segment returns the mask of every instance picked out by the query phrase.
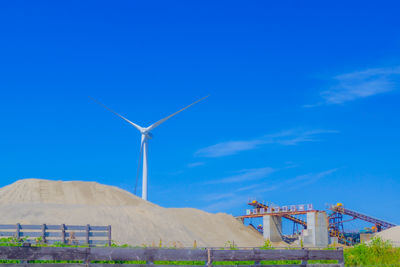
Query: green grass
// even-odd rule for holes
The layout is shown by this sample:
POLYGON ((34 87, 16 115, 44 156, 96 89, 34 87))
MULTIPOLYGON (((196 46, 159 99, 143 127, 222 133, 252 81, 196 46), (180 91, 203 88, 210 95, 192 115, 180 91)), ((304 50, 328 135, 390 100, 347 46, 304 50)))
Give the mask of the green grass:
POLYGON ((396 248, 388 241, 384 241, 380 238, 373 238, 369 244, 363 243, 359 244, 351 248, 344 249, 345 262, 346 266, 385 266, 389 267, 400 266, 400 248, 396 248))

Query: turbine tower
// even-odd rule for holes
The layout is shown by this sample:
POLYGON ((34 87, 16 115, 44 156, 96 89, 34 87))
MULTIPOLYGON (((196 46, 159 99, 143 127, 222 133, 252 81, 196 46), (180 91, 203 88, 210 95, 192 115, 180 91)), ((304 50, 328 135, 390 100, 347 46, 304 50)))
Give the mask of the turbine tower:
POLYGON ((142 178, 142 199, 147 200, 148 192, 147 186, 148 178, 147 154, 148 152, 148 140, 152 138, 151 131, 158 126, 167 120, 181 112, 186 109, 192 106, 208 97, 206 96, 185 107, 178 111, 158 121, 147 127, 142 127, 132 122, 126 118, 119 114, 114 111, 98 101, 92 98, 91 99, 97 103, 113 113, 121 118, 133 126, 140 131, 141 135, 141 144, 140 148, 139 165, 140 163, 140 158, 143 157, 142 178))

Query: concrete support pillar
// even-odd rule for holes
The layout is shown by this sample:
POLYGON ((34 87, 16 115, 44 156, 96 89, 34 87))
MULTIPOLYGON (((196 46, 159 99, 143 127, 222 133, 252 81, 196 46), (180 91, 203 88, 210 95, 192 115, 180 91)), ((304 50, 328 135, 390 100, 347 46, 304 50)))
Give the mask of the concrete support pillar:
POLYGON ((278 216, 266 215, 267 216, 263 216, 263 238, 268 239, 272 242, 278 242, 282 241, 282 217, 278 216))
POLYGON ((308 212, 307 215, 307 229, 303 231, 303 237, 302 235, 303 241, 305 246, 320 247, 327 247, 329 243, 328 222, 327 217, 325 212, 308 212))

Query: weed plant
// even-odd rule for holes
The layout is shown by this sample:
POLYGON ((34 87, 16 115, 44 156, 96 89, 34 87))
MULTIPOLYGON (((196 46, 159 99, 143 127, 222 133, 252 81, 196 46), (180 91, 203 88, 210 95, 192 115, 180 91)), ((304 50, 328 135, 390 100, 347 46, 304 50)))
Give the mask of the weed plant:
POLYGON ((345 262, 346 266, 379 266, 396 267, 400 266, 400 248, 393 247, 390 241, 385 241, 380 238, 374 238, 368 243, 362 243, 350 248, 344 249, 344 254, 345 262))

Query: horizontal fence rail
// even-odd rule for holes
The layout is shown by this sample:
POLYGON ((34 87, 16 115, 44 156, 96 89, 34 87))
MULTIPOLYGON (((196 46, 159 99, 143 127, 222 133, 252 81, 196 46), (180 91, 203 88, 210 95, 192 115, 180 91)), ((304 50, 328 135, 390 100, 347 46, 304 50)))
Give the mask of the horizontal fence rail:
MULTIPOLYGON (((206 266, 210 267, 217 261, 228 261, 227 265, 235 261, 248 261, 239 265, 248 266, 309 266, 344 267, 343 249, 331 250, 293 249, 274 249, 264 250, 260 249, 244 250, 227 250, 205 249, 169 249, 147 248, 112 248, 108 247, 102 248, 55 247, 36 247, 24 246, 22 247, 0 247, 0 260, 20 260, 24 263, 6 264, 0 264, 1 265, 21 267, 24 266, 45 266, 49 267, 54 266, 62 267, 81 266, 163 266, 172 266, 164 263, 157 263, 157 261, 192 261, 203 262, 206 266), (299 260, 302 264, 288 265, 262 265, 260 261, 271 261, 273 260, 277 261, 286 260, 299 260), (308 260, 337 260, 336 264, 308 264, 308 260), (75 263, 43 263, 33 262, 31 261, 80 261, 75 263), (123 264, 127 261, 141 261, 134 264, 123 264), (99 261, 107 261, 107 263, 99 263, 99 261)), ((195 266, 193 265, 178 265, 181 266, 195 266)), ((236 262, 230 265, 238 265, 236 262)))
POLYGON ((59 243, 73 245, 88 245, 95 246, 99 245, 104 246, 106 245, 111 246, 111 226, 92 226, 88 224, 83 226, 79 225, 67 225, 63 224, 59 225, 49 225, 45 224, 39 225, 23 225, 18 223, 14 225, 9 224, 7 225, 0 225, 0 238, 5 238, 12 237, 18 240, 27 241, 31 243, 37 243, 50 244, 59 243))

